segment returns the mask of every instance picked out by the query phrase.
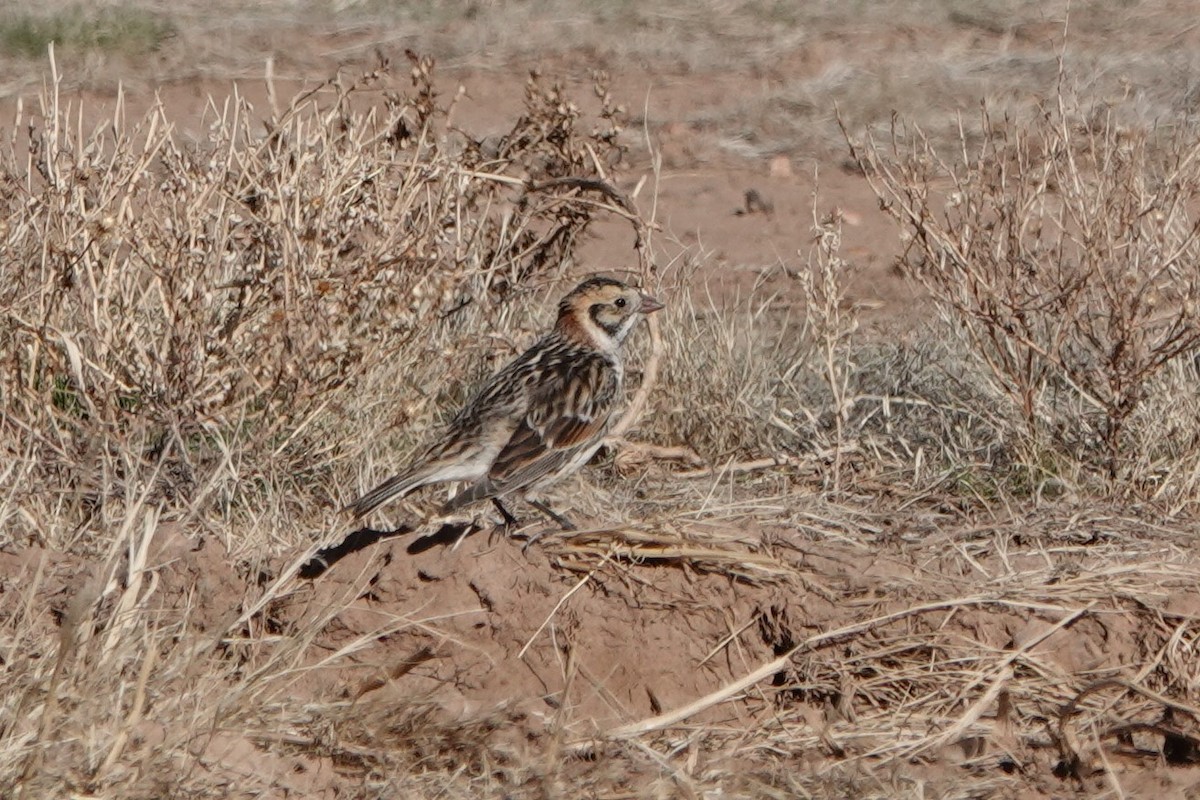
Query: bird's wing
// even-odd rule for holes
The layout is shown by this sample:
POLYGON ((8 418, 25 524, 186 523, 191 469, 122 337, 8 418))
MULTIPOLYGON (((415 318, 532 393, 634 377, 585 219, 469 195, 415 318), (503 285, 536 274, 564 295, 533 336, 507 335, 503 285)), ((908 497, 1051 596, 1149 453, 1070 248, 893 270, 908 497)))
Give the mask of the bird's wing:
POLYGON ((620 377, 615 367, 601 356, 576 361, 552 378, 532 388, 526 412, 496 457, 486 477, 454 498, 451 505, 457 507, 470 502, 525 487, 542 477, 566 466, 580 451, 597 442, 604 433, 619 399, 620 377))

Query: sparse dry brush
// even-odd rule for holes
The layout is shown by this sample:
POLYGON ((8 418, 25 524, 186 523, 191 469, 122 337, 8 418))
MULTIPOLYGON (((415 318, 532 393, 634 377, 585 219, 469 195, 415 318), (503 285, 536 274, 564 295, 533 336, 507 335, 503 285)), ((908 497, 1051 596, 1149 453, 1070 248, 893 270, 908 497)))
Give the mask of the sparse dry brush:
POLYGON ((436 387, 455 386, 491 346, 486 333, 567 267, 577 241, 596 213, 614 202, 578 181, 604 176, 620 157, 620 119, 603 86, 596 130, 580 131, 580 111, 557 87, 531 77, 524 109, 505 136, 481 143, 453 129, 432 84, 430 60, 413 58, 411 92, 397 93, 385 67, 302 96, 261 129, 257 111, 236 95, 206 109, 207 138, 186 142, 160 108, 132 123, 121 115, 85 134, 78 111, 60 107, 53 86, 42 109, 14 128, 3 163, 5 264, 0 293, 7 490, 2 509, 7 539, 58 544, 66 537, 102 533, 109 505, 130 481, 181 510, 253 508, 261 502, 286 503, 289 492, 341 500, 325 477, 372 440, 362 430, 422 429, 445 398, 429 397, 436 387), (385 382, 395 386, 414 419, 387 419, 369 402, 385 382))
MULTIPOLYGON (((1194 127, 1149 129, 1119 122, 1119 109, 1087 105, 1064 89, 1033 120, 993 120, 984 108, 981 139, 950 154, 937 149, 918 129, 894 124, 890 143, 852 146, 884 208, 902 224, 909 241, 900 262, 944 310, 951 329, 986 368, 997 394, 1007 399, 1015 424, 1009 426, 1014 448, 1036 483, 1063 478, 1089 483, 1089 475, 1103 476, 1112 492, 1172 493, 1179 502, 1194 500, 1197 429, 1191 424, 1178 432, 1170 461, 1154 428, 1194 416, 1193 412, 1153 423, 1139 416, 1156 394, 1172 388, 1163 371, 1200 345, 1200 270, 1200 220, 1200 147, 1194 127)), ((1190 391, 1175 382, 1174 397, 1190 408, 1190 391)))

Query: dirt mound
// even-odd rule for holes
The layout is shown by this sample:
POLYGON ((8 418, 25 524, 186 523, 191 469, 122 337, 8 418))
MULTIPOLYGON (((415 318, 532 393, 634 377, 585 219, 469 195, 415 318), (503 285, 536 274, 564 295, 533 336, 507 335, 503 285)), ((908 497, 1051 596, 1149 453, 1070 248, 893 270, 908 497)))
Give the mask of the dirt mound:
MULTIPOLYGON (((1081 511, 954 526, 949 518, 916 511, 837 526, 646 527, 549 535, 535 544, 482 531, 463 537, 382 539, 338 559, 314 578, 277 581, 233 560, 218 541, 161 524, 147 547, 105 562, 29 550, 0 553, 0 619, 6 632, 5 664, 22 659, 27 680, 12 697, 57 694, 45 713, 59 736, 47 751, 65 756, 44 762, 47 777, 65 763, 106 763, 107 752, 136 754, 145 772, 123 784, 134 797, 174 789, 242 796, 329 796, 349 786, 368 793, 384 787, 411 796, 534 796, 550 791, 618 791, 636 797, 677 793, 681 786, 718 788, 734 797, 790 790, 817 796, 914 796, 921 786, 953 796, 1041 797, 1104 791, 1118 773, 1124 791, 1186 792, 1200 786, 1200 711, 1192 705, 1200 569, 1185 539, 1135 520, 1081 511), (89 741, 104 743, 96 758, 73 753, 89 741), (84 730, 110 731, 112 739, 78 736, 84 730), (59 629, 75 619, 81 636, 59 629)), ((38 728, 18 713, 15 731, 38 728)))
MULTIPOLYGON (((562 725, 564 710, 569 709, 569 734, 578 737, 677 705, 718 688, 745 664, 732 664, 727 654, 713 659, 714 648, 755 615, 772 590, 664 564, 630 568, 612 561, 591 569, 567 569, 543 548, 481 532, 455 543, 430 547, 412 537, 387 541, 344 559, 290 601, 281 615, 297 630, 320 624, 323 630, 314 643, 319 653, 371 639, 372 644, 349 659, 360 668, 327 678, 333 682, 321 688, 355 699, 383 689, 436 701, 448 720, 462 720, 482 710, 503 708, 525 720, 531 733, 562 725)), ((761 642, 744 653, 752 662, 769 654, 761 642)))

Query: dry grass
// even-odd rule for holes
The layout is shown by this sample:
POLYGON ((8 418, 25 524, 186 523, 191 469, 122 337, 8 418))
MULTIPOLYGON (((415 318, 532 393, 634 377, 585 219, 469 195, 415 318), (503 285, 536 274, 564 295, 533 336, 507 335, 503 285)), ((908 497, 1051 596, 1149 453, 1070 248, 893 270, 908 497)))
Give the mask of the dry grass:
POLYGON ((253 110, 236 96, 209 108, 209 142, 182 144, 160 109, 133 123, 120 116, 89 134, 72 127, 73 114, 52 96, 7 150, 4 236, 12 271, 0 293, 7 314, 3 326, 5 421, 14 456, 5 517, 32 504, 54 513, 17 516, 6 538, 55 546, 106 530, 127 495, 145 494, 188 518, 218 510, 233 525, 304 486, 331 505, 340 505, 345 466, 362 456, 361 431, 422 430, 451 399, 431 394, 436 387, 457 387, 506 352, 478 331, 514 332, 512 314, 561 275, 578 238, 607 200, 553 180, 594 175, 620 154, 612 115, 589 139, 574 134, 578 111, 551 86, 530 82, 527 111, 499 141, 483 145, 446 129, 423 61, 412 64, 415 91, 361 114, 349 106, 354 92, 387 79, 384 67, 356 81, 332 84, 314 99, 304 95, 260 131, 253 110), (387 396, 381 384, 413 387, 400 411, 356 399, 387 396))
MULTIPOLYGON (((183 143, 163 110, 86 131, 51 86, 37 114, 22 118, 0 156, 6 274, 0 289, 3 607, 0 626, 0 795, 18 797, 267 797, 332 793, 351 797, 752 796, 971 797, 1017 790, 1122 795, 1114 757, 1155 770, 1196 760, 1195 582, 1200 574, 1188 540, 1085 493, 1095 485, 1071 478, 1085 502, 1031 513, 1017 504, 1039 494, 999 469, 1029 452, 1016 393, 968 315, 934 341, 863 342, 844 296, 839 219, 815 214, 807 256, 781 267, 808 303, 804 317, 790 317, 765 297, 672 303, 649 414, 633 435, 694 450, 704 463, 657 464, 653 448, 613 462, 623 479, 571 497, 609 525, 546 537, 517 570, 513 543, 449 542, 416 570, 398 568, 399 544, 355 555, 318 582, 295 577, 347 497, 397 467, 473 380, 519 348, 567 277, 578 242, 599 213, 629 217, 643 236, 653 229, 606 187, 621 164, 621 119, 599 79, 600 117, 586 121, 554 85, 534 79, 507 136, 480 143, 449 125, 424 60, 414 57, 398 82, 386 66, 261 112, 236 96, 210 104, 206 141, 183 143), (604 696, 606 679, 581 655, 588 623, 615 626, 614 648, 655 622, 661 634, 685 632, 698 658, 633 642, 647 675, 661 662, 716 685, 708 694, 665 703, 645 684, 651 714, 604 696), (495 655, 469 637, 494 628, 518 643, 498 667, 518 679, 534 670, 533 651, 560 670, 534 707, 492 697, 481 711, 468 693, 495 655), (509 628, 488 579, 511 572, 537 622, 509 628), (604 726, 582 710, 589 691, 620 711, 604 726), (377 106, 353 102, 365 86, 386 88, 377 106), (473 606, 446 602, 455 579, 473 606)), ((1119 463, 1119 469, 1188 474, 1195 456, 1149 418, 1177 406, 1195 367, 1148 345, 1129 375, 1141 380, 1115 446, 1136 435, 1157 444, 1119 463)), ((1077 199, 1079 222, 1059 225, 1060 242, 1092 223, 1107 236, 1090 273, 1106 279, 1115 255, 1162 243, 1084 190, 1041 205, 1052 222, 1077 199)), ((1001 208, 979 201, 923 236, 939 259, 953 233, 1003 234, 1001 208)), ((959 188, 996 200, 989 176, 1033 152, 989 139, 959 188)), ((1154 148, 1128 150, 1103 197, 1121 197, 1165 162, 1154 148)), ((877 153, 870 173, 904 197, 928 198, 927 175, 877 153)), ((1063 153, 1098 154, 1125 141, 1103 126, 1041 164, 1063 168, 1063 153)), ((1063 360, 1089 342, 1086 335, 1047 365, 1082 385, 1063 360)), ((1069 307, 1081 325, 1105 295, 1102 291, 1069 307)), ((1130 335, 1152 336, 1154 320, 1131 311, 1130 335)), ((953 262, 970 278, 1007 260, 953 262)), ((1190 180, 1166 196, 1185 215, 1190 180)))

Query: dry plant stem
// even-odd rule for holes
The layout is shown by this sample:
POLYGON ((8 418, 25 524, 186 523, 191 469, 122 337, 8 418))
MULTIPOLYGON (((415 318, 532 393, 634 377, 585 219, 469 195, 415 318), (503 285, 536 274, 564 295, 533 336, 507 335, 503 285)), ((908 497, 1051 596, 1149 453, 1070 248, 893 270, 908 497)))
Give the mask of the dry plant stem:
MULTIPOLYGON (((1065 628, 1092 610, 1097 603, 1093 601, 1086 606, 1067 614, 1007 655, 992 667, 992 676, 987 689, 954 723, 945 730, 905 749, 903 757, 910 757, 916 753, 938 747, 953 741, 976 723, 985 711, 992 707, 1000 693, 1013 678, 1012 664, 1058 631, 1065 628)), ((968 693, 985 678, 981 675, 960 690, 960 695, 968 693)))
MULTIPOLYGON (((850 372, 846 360, 852 335, 857 326, 857 320, 843 312, 846 299, 842 274, 848 265, 840 258, 841 230, 840 214, 836 211, 825 219, 821 219, 817 210, 817 193, 815 188, 812 198, 812 216, 815 235, 815 244, 809 257, 808 269, 801 271, 799 275, 805 299, 805 330, 813 341, 832 400, 834 431, 832 478, 829 485, 834 494, 840 493, 845 428, 850 410, 849 389, 850 372)), ((814 187, 819 183, 818 175, 814 174, 814 187)))
POLYGON ((757 617, 752 617, 744 623, 734 628, 721 640, 697 663, 697 667, 703 666, 748 629, 758 623, 757 617))
POLYGON ((560 645, 556 641, 553 645, 566 651, 567 660, 563 668, 563 685, 558 697, 558 704, 553 716, 550 741, 543 756, 543 773, 547 775, 555 775, 562 766, 561 752, 566 723, 569 718, 572 691, 577 677, 580 671, 577 649, 569 639, 560 645))
POLYGON ((517 655, 517 659, 522 659, 530 647, 540 634, 550 623, 554 617, 571 596, 586 584, 592 578, 594 574, 605 566, 611 557, 609 553, 595 567, 577 581, 559 600, 556 605, 522 647, 517 655))
POLYGON ((637 454, 653 460, 683 462, 694 465, 703 463, 703 459, 691 448, 687 446, 664 446, 641 442, 634 442, 617 438, 610 443, 624 449, 635 449, 637 454))
MULTIPOLYGON (((650 352, 644 365, 642 381, 622 416, 610 430, 607 439, 611 441, 623 438, 641 418, 645 411, 650 395, 659 380, 660 365, 664 349, 658 314, 649 316, 647 323, 651 343, 650 352)), ((651 238, 657 225, 654 215, 648 223, 639 215, 635 214, 630 218, 637 232, 636 247, 643 286, 650 285, 656 277, 656 270, 651 257, 651 238)), ((656 187, 660 178, 661 160, 656 153, 653 159, 655 182, 656 187)), ((623 205, 633 209, 632 201, 624 197, 623 205)), ((655 192, 654 214, 657 209, 655 192)))
POLYGON ((143 641, 144 654, 135 686, 131 711, 124 725, 120 728, 104 761, 97 771, 95 777, 99 778, 115 766, 123 753, 131 736, 141 721, 146 710, 147 690, 151 675, 157 661, 156 657, 157 649, 153 644, 154 628, 147 627, 143 641))
MULTIPOLYGON (((610 430, 607 437, 608 442, 621 440, 643 415, 651 392, 658 382, 660 365, 664 347, 660 327, 659 315, 651 315, 646 321, 652 346, 643 371, 643 379, 624 414, 610 430)), ((650 221, 646 221, 640 214, 632 213, 636 207, 631 198, 622 195, 619 201, 630 214, 629 218, 636 231, 635 249, 638 255, 639 267, 643 286, 650 286, 658 275, 651 256, 652 236, 657 227, 657 190, 661 177, 661 156, 655 149, 647 127, 644 132, 647 145, 652 155, 652 160, 655 190, 652 197, 650 221)), ((639 181, 638 192, 642 185, 639 181)))
MULTIPOLYGON (((573 752, 585 752, 593 748, 598 740, 619 740, 673 726, 692 716, 740 694, 755 684, 785 669, 796 655, 824 644, 861 633, 886 624, 917 615, 969 606, 996 604, 1005 605, 1005 601, 982 596, 973 596, 925 604, 810 637, 779 657, 720 689, 677 709, 636 722, 616 727, 589 739, 576 741, 572 746, 573 752)), ((1068 611, 1069 622, 1087 610, 1068 611)), ((1058 612, 1064 610, 1057 607, 1049 607, 1058 612)))
MULTIPOLYGON (((1172 699, 1138 684, 1117 678, 1094 682, 1078 692, 1063 708, 1057 720, 1057 734, 1060 748, 1068 749, 1069 738, 1066 727, 1069 720, 1079 712, 1084 698, 1108 688, 1119 688, 1142 696, 1154 702, 1161 704, 1164 708, 1188 714, 1195 720, 1200 721, 1200 707, 1195 706, 1172 699)), ((1077 756, 1077 753, 1072 752, 1063 754, 1077 756)))
POLYGON ((766 470, 782 466, 798 466, 804 463, 803 459, 797 457, 782 455, 772 457, 740 462, 730 462, 718 467, 708 467, 699 469, 672 473, 676 477, 682 479, 692 479, 735 474, 742 474, 766 470))
POLYGON ((44 756, 43 746, 47 741, 52 726, 56 723, 62 689, 69 663, 77 657, 81 646, 88 637, 85 625, 109 578, 109 569, 115 561, 124 537, 118 536, 113 542, 105 562, 95 572, 80 588, 72 598, 59 630, 58 647, 52 671, 47 682, 46 694, 33 747, 28 748, 19 786, 18 798, 23 797, 25 787, 42 764, 44 756))

